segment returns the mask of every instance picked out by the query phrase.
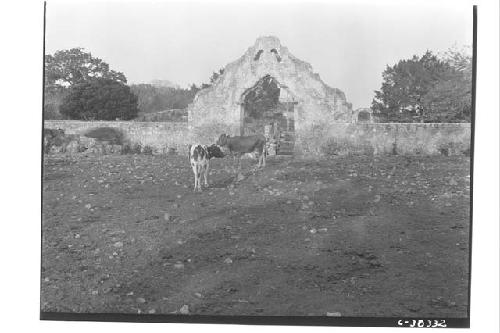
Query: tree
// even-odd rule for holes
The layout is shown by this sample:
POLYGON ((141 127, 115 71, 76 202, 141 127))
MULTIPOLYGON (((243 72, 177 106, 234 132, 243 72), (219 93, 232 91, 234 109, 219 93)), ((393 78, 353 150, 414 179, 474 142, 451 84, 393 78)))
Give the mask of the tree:
POLYGON ((424 106, 424 118, 426 122, 470 122, 472 110, 472 57, 463 49, 457 49, 456 47, 450 49, 444 54, 443 59, 453 70, 450 76, 434 85, 422 99, 424 106))
POLYGON ((110 70, 108 64, 86 52, 81 48, 72 48, 74 49, 56 51, 54 55, 45 55, 45 64, 44 115, 45 119, 60 119, 62 116, 59 109, 63 99, 68 93, 68 87, 97 78, 104 78, 123 83, 127 82, 123 73, 110 70))
POLYGON ((123 73, 110 70, 109 65, 100 59, 92 56, 91 53, 85 52, 83 48, 73 48, 68 50, 62 50, 58 51, 53 55, 46 55, 45 60, 45 84, 47 88, 53 85, 57 85, 67 87, 76 84, 88 81, 95 78, 99 78, 108 79, 123 83, 127 82, 125 75, 123 73))
POLYGON ((372 108, 376 116, 384 121, 407 122, 420 121, 424 112, 422 97, 428 93, 437 82, 449 78, 452 72, 452 69, 449 64, 441 60, 431 52, 427 51, 422 57, 414 56, 410 59, 405 60, 401 60, 395 65, 391 67, 387 66, 386 70, 383 73, 383 83, 380 91, 375 91, 375 97, 372 102, 372 108))
POLYGON ((471 81, 461 76, 457 75, 451 79, 439 82, 421 99, 424 106, 424 110, 423 118, 425 122, 470 122, 471 118, 471 81))
POLYGON ((60 107, 60 112, 71 119, 88 120, 116 120, 114 119, 129 120, 134 118, 138 115, 137 98, 130 90, 129 86, 111 79, 97 78, 92 80, 70 86, 68 95, 64 98, 60 107))
POLYGON ((68 89, 58 86, 53 86, 52 89, 45 89, 44 96, 44 104, 43 109, 44 115, 44 119, 48 120, 59 119, 63 119, 63 116, 59 113, 59 108, 65 95, 68 93, 68 89))
POLYGON ((411 59, 399 61, 395 66, 387 67, 383 74, 383 81, 381 90, 375 92, 375 97, 372 102, 373 113, 382 121, 407 122, 459 122, 470 121, 471 114, 472 58, 463 50, 452 48, 442 56, 437 56, 428 51, 420 58, 415 56, 411 59))

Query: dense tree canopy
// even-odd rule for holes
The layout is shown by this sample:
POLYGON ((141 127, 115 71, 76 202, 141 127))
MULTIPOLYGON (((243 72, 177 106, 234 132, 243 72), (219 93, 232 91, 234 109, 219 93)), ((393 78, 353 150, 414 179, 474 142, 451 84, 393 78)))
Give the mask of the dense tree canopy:
POLYGON ((74 48, 67 50, 61 50, 56 52, 52 55, 45 55, 45 70, 44 113, 45 119, 59 119, 64 117, 60 111, 60 106, 64 98, 68 95, 70 87, 99 78, 106 79, 122 83, 127 83, 126 76, 122 73, 110 70, 109 65, 100 59, 92 56, 90 53, 86 52, 81 48, 74 48))
POLYGON ((127 80, 124 74, 110 69, 109 65, 100 59, 93 56, 82 48, 73 48, 68 50, 60 50, 51 55, 45 55, 45 94, 44 111, 45 119, 59 119, 67 117, 74 119, 131 119, 138 115, 137 108, 142 116, 151 113, 173 109, 185 109, 193 100, 199 90, 210 87, 224 71, 223 69, 213 73, 209 79, 209 83, 202 83, 199 87, 193 84, 187 89, 164 86, 157 84, 132 84, 129 89, 125 85, 127 80), (131 94, 136 96, 135 103, 131 98, 131 94), (118 100, 123 97, 123 101, 118 100))
POLYGON ((57 85, 67 87, 76 84, 88 81, 94 78, 100 78, 109 79, 123 83, 127 82, 125 75, 123 73, 110 70, 109 65, 100 59, 92 56, 90 52, 84 52, 84 48, 74 48, 67 50, 56 51, 54 55, 46 55, 45 60, 45 72, 46 86, 57 85))
POLYGON ((410 59, 400 61, 392 67, 388 66, 383 73, 383 81, 381 89, 375 92, 375 97, 372 102, 372 109, 380 121, 399 122, 447 122, 470 121, 471 105, 472 64, 471 57, 461 51, 451 50, 441 58, 428 51, 422 57, 415 56, 410 59))
POLYGON ((472 114, 472 57, 467 55, 464 51, 459 51, 451 49, 442 57, 446 63, 453 69, 452 73, 444 79, 436 83, 422 99, 424 108, 423 119, 427 122, 470 122, 472 114))
POLYGON ((138 115, 137 101, 137 97, 131 92, 129 86, 111 79, 97 78, 92 80, 70 86, 68 94, 64 98, 60 107, 60 112, 71 119, 88 120, 113 120, 117 119, 124 120, 129 120, 134 118, 138 115))

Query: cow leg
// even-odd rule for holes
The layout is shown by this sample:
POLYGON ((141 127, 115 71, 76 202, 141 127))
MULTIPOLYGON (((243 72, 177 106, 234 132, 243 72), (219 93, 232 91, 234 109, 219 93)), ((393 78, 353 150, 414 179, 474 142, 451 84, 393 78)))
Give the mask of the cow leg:
POLYGON ((202 190, 201 184, 202 170, 203 166, 202 165, 198 165, 198 176, 197 174, 198 180, 197 178, 198 191, 201 192, 202 190))
POLYGON ((208 181, 209 166, 208 162, 205 166, 204 178, 205 180, 205 186, 207 187, 209 186, 208 181))
POLYGON ((233 153, 233 161, 232 165, 233 173, 235 173, 236 169, 235 170, 236 160, 236 153, 233 153))
POLYGON ((197 189, 197 179, 198 181, 197 166, 193 163, 192 162, 192 167, 194 175, 195 180, 194 185, 194 190, 192 191, 196 191, 197 189))
POLYGON ((233 173, 236 173, 241 167, 241 154, 237 152, 236 152, 234 153, 233 154, 233 173))

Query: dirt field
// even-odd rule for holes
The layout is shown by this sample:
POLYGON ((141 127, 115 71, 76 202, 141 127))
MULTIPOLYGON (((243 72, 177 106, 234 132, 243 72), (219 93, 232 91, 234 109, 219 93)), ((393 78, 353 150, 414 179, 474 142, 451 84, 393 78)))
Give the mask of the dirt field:
POLYGON ((299 315, 466 317, 467 313, 469 206, 469 158, 464 156, 444 157, 338 157, 327 160, 311 161, 287 158, 269 160, 265 170, 251 171, 257 160, 244 160, 244 178, 236 184, 229 159, 213 160, 209 188, 200 193, 193 193, 193 175, 186 156, 109 155, 98 157, 76 157, 50 156, 45 158, 43 192, 42 311, 87 312, 222 314, 231 315, 299 315))

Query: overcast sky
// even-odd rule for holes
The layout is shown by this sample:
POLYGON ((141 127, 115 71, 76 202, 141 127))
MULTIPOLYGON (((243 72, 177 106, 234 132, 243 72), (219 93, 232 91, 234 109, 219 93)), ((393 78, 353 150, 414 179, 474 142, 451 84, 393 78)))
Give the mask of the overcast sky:
POLYGON ((309 62, 326 84, 343 90, 354 108, 370 106, 374 91, 380 88, 384 67, 415 54, 420 55, 426 51, 443 52, 453 45, 472 45, 472 7, 451 3, 438 5, 423 1, 416 5, 379 5, 358 4, 330 1, 303 2, 295 1, 206 2, 171 2, 149 1, 136 2, 112 1, 63 3, 49 0, 47 4, 46 27, 46 53, 51 54, 58 50, 80 46, 110 64, 111 69, 123 72, 130 83, 146 83, 154 79, 167 79, 184 87, 191 83, 207 82, 212 72, 237 59, 262 35, 274 35, 299 59, 309 62))

